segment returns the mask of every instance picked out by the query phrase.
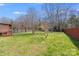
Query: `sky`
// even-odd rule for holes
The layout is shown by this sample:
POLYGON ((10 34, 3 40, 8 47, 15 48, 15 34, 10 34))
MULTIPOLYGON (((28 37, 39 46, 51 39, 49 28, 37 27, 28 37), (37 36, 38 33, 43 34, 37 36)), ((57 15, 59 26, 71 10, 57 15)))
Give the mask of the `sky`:
MULTIPOLYGON (((37 3, 38 4, 34 3, 36 4, 30 3, 0 3, 0 17, 8 17, 12 19, 16 19, 17 16, 24 14, 26 14, 28 9, 32 7, 33 8, 37 9, 39 12, 40 14, 42 5, 40 2, 39 4, 37 3)), ((75 3, 77 4, 71 4, 67 3, 69 4, 54 4, 57 6, 63 8, 67 7, 71 7, 73 9, 77 9, 75 10, 79 11, 79 4, 75 3)))
POLYGON ((6 4, 0 3, 0 17, 8 17, 12 19, 16 19, 16 17, 20 15, 28 13, 26 11, 30 8, 34 8, 39 10, 40 12, 41 8, 41 5, 43 4, 36 4, 24 3, 12 3, 14 4, 10 3, 4 3, 6 4))

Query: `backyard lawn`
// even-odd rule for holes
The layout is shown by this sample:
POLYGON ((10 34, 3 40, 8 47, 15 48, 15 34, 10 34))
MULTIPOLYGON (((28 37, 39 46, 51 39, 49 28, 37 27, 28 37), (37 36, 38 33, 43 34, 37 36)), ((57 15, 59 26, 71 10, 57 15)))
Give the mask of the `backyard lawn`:
POLYGON ((10 55, 13 56, 58 56, 63 55, 61 56, 66 55, 64 56, 69 55, 67 56, 75 55, 79 55, 78 45, 79 41, 76 41, 72 39, 68 36, 62 32, 51 32, 53 33, 48 33, 48 37, 46 38, 44 37, 44 33, 37 33, 34 35, 33 35, 30 33, 17 33, 12 36, 6 37, 0 37, 0 55, 6 56, 4 55, 8 56, 10 55))

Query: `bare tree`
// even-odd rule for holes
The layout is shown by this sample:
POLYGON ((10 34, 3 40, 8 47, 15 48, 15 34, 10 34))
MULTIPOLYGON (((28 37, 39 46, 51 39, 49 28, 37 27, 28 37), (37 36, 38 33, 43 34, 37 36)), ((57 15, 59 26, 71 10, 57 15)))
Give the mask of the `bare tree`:
POLYGON ((54 25, 55 21, 54 23, 55 19, 54 15, 55 17, 54 10, 54 4, 44 4, 43 10, 45 11, 45 15, 47 15, 45 17, 49 23, 49 27, 50 31, 53 31, 53 28, 55 24, 54 25))
POLYGON ((28 11, 27 15, 28 13, 28 19, 30 22, 30 26, 32 30, 33 35, 35 32, 35 23, 37 20, 37 13, 35 9, 33 8, 29 8, 28 11))
POLYGON ((42 30, 44 30, 45 34, 44 35, 46 39, 48 37, 49 25, 47 21, 43 21, 41 25, 42 30))

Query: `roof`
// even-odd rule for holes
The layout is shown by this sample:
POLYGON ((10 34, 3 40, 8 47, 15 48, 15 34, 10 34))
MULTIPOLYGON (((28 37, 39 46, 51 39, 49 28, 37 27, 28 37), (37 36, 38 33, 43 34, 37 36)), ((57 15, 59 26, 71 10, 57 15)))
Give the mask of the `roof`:
POLYGON ((11 26, 11 24, 1 23, 0 24, 4 25, 8 25, 11 26))

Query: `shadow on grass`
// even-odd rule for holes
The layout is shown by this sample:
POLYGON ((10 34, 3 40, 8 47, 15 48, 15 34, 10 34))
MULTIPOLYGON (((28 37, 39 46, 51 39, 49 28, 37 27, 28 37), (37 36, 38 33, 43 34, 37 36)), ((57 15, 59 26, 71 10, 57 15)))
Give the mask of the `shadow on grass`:
POLYGON ((22 36, 29 35, 33 35, 30 33, 21 33, 19 34, 15 34, 12 36, 22 36))
POLYGON ((13 36, 30 36, 35 35, 44 34, 42 33, 34 33, 36 34, 28 33, 15 33, 17 34, 13 34, 13 36))
POLYGON ((70 39, 75 46, 79 49, 79 40, 74 38, 69 35, 65 33, 70 39))

